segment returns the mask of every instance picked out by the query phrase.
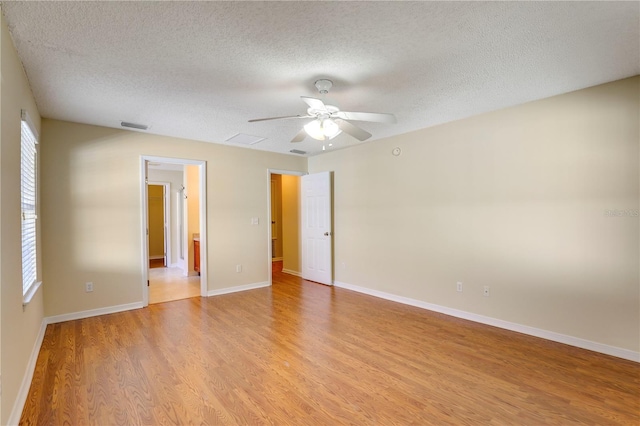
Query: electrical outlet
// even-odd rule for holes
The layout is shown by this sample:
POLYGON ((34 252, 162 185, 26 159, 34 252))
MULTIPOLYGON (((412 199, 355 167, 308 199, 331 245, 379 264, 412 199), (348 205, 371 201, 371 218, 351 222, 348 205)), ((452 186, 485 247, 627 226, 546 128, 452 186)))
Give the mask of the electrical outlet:
POLYGON ((488 286, 484 286, 483 291, 483 296, 488 297, 490 296, 490 287, 488 286))
POLYGON ((238 273, 242 272, 242 266, 243 265, 239 264, 237 265, 236 266, 236 272, 238 273))
POLYGON ((462 292, 463 290, 463 283, 461 282, 457 282, 457 290, 458 292, 462 292))
POLYGON ((85 291, 88 292, 93 292, 93 283, 91 282, 86 282, 85 285, 85 291))

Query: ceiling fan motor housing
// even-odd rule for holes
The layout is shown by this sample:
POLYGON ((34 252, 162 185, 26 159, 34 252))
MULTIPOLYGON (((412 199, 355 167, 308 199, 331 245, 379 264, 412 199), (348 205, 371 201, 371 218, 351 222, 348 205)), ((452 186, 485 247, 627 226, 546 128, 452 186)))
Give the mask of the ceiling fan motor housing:
POLYGON ((331 80, 325 79, 320 79, 315 82, 315 86, 321 95, 322 94, 327 94, 330 89, 331 89, 333 84, 331 80))

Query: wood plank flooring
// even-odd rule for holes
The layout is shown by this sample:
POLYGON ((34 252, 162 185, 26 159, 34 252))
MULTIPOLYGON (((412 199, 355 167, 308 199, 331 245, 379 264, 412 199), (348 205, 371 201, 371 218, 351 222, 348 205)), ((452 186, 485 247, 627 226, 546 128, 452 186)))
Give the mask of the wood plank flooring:
POLYGON ((640 364, 450 317, 340 289, 312 283, 275 271, 272 287, 208 298, 194 298, 155 305, 142 309, 48 326, 20 424, 64 425, 187 424, 363 425, 454 424, 479 425, 554 425, 585 424, 638 425, 640 421, 640 364))
POLYGON ((165 267, 165 264, 164 259, 150 259, 149 262, 149 268, 161 268, 165 267))

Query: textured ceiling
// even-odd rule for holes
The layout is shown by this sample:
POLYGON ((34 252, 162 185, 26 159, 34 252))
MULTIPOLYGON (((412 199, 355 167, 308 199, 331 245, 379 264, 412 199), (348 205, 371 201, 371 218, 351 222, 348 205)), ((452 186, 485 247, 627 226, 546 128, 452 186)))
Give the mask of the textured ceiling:
MULTIPOLYGON (((2 8, 43 117, 119 128, 121 121, 147 124, 149 133, 227 144, 225 140, 241 132, 267 138, 249 148, 287 153, 294 148, 314 154, 321 152, 323 143, 309 138, 295 145, 289 142, 305 122, 298 120, 247 123, 248 118, 304 114, 307 108, 299 96, 318 96, 312 83, 322 77, 335 81, 328 99, 346 111, 388 112, 397 115, 398 125, 358 123, 378 139, 493 110, 640 74, 640 2, 173 2, 3 2, 2 8)), ((355 139, 341 134, 330 149, 337 149, 358 143, 355 139)))

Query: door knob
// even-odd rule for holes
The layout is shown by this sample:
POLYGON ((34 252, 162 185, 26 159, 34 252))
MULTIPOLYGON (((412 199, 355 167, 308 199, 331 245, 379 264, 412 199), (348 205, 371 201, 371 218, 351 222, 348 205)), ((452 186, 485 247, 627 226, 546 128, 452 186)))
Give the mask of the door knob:
POLYGON ((324 236, 329 236, 332 234, 330 232, 326 232, 325 231, 324 236))

